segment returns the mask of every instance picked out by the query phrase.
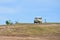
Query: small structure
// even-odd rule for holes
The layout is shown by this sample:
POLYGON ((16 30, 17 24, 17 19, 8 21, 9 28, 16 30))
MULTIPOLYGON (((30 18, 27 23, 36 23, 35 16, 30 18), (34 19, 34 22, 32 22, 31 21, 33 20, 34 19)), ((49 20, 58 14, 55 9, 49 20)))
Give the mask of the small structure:
POLYGON ((42 17, 35 17, 34 20, 34 25, 35 23, 38 24, 42 24, 42 17))

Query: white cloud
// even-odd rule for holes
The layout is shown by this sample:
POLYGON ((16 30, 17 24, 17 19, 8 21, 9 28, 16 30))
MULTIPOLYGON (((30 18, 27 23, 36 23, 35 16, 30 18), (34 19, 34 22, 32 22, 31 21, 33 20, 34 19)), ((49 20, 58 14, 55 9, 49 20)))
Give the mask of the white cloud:
POLYGON ((0 7, 0 13, 16 13, 16 9, 14 8, 2 7, 0 7))

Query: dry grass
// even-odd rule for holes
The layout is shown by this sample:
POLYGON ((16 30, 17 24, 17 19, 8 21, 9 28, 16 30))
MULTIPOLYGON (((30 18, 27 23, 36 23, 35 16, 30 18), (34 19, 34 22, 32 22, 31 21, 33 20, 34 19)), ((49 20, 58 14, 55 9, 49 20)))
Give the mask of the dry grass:
POLYGON ((56 35, 56 34, 60 35, 60 24, 40 24, 42 25, 36 24, 21 24, 17 25, 13 25, 3 26, 0 27, 0 35, 1 35, 5 36, 3 35, 8 36, 38 36, 51 35, 56 35))
POLYGON ((4 25, 0 26, 0 40, 60 40, 60 24, 18 24, 14 25, 4 25))

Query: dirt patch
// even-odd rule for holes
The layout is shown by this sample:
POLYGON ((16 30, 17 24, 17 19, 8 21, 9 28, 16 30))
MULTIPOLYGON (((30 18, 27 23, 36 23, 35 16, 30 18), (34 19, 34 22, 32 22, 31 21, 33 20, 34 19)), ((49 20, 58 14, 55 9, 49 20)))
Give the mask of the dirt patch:
POLYGON ((60 37, 55 36, 51 36, 39 37, 18 37, 14 36, 16 37, 10 36, 0 36, 0 40, 60 40, 60 37))

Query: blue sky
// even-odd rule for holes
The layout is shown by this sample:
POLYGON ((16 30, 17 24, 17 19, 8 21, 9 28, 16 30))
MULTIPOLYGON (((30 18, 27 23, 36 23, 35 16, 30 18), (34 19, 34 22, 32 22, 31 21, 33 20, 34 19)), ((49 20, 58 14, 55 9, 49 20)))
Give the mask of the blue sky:
POLYGON ((11 20, 12 22, 19 21, 17 22, 28 23, 33 23, 34 17, 38 17, 37 16, 44 18, 42 19, 44 23, 44 19, 46 19, 48 23, 49 22, 60 22, 60 0, 0 0, 0 24, 4 24, 6 20, 11 20))

